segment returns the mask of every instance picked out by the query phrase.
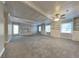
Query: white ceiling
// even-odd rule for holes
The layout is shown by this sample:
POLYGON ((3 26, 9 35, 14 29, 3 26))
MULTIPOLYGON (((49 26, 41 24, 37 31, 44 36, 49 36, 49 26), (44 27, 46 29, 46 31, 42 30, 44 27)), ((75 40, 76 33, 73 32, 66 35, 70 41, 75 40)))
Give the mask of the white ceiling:
POLYGON ((39 16, 42 21, 45 17, 44 15, 43 17, 43 15, 32 8, 28 6, 28 5, 21 2, 12 2, 14 1, 10 2, 10 1, 6 3, 9 10, 10 15, 15 17, 20 18, 31 20, 33 21, 37 19, 35 18, 39 18, 39 16))
POLYGON ((44 20, 48 19, 48 18, 44 16, 49 16, 49 18, 52 18, 56 13, 65 14, 66 14, 66 19, 71 19, 75 17, 79 16, 79 2, 78 1, 74 2, 76 1, 72 2, 74 1, 28 1, 31 5, 30 6, 26 3, 24 2, 26 1, 22 2, 12 2, 14 1, 10 2, 11 1, 7 2, 7 4, 9 11, 11 15, 11 16, 15 16, 19 18, 27 19, 32 20, 39 22, 39 21, 43 22, 44 20), (36 8, 31 8, 34 6, 36 8))
POLYGON ((66 17, 67 19, 70 18, 74 17, 79 16, 79 1, 34 1, 30 2, 32 3, 40 9, 45 13, 48 15, 53 16, 54 16, 55 13, 66 14, 67 16, 66 17), (69 10, 68 12, 66 11, 69 10))

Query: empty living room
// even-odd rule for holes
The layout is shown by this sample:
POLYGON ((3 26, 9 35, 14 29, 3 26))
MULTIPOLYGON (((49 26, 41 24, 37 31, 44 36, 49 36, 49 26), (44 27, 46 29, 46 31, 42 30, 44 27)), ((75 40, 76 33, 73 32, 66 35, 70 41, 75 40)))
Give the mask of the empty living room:
POLYGON ((0 58, 79 58, 79 1, 47 1, 30 1, 26 0, 28 1, 0 1, 0 58))

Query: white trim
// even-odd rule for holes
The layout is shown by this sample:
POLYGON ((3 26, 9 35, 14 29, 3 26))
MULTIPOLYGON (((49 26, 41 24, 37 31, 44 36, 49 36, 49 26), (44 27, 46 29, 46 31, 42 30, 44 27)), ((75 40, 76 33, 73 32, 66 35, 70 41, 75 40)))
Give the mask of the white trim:
POLYGON ((9 43, 11 39, 10 38, 7 42, 6 40, 6 43, 9 43))
POLYGON ((0 54, 0 56, 1 58, 5 50, 5 48, 3 48, 0 54))

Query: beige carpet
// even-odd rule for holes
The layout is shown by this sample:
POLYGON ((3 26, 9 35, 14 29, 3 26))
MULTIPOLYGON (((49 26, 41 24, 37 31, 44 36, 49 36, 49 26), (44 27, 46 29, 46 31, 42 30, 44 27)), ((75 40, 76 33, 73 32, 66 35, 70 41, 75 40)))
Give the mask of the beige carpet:
POLYGON ((35 57, 40 58, 45 58, 43 57, 47 58, 52 57, 54 58, 54 57, 58 58, 59 57, 64 57, 62 58, 67 57, 65 58, 70 57, 79 57, 79 42, 71 41, 73 40, 63 39, 59 39, 46 37, 46 36, 37 35, 35 36, 30 36, 26 37, 28 36, 19 37, 15 37, 10 41, 12 42, 8 43, 7 48, 4 54, 3 53, 3 57, 8 58, 30 58, 28 57, 33 58, 37 58, 35 57))

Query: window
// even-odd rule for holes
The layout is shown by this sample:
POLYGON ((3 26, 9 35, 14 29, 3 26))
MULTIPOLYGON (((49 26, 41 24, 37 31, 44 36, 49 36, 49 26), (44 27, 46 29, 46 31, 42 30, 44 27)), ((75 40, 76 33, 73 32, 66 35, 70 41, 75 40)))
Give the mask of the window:
POLYGON ((19 34, 19 25, 13 25, 13 34, 19 34))
POLYGON ((41 26, 39 26, 39 32, 41 32, 41 26))
POLYGON ((51 30, 50 31, 51 27, 50 25, 46 25, 45 28, 45 32, 50 32, 51 30))
POLYGON ((61 25, 61 32, 64 33, 71 33, 72 31, 72 22, 68 23, 65 23, 61 25))

